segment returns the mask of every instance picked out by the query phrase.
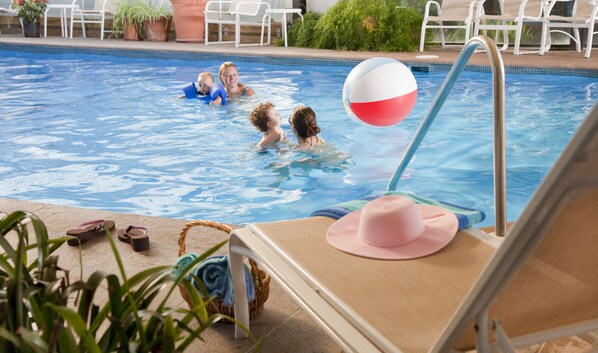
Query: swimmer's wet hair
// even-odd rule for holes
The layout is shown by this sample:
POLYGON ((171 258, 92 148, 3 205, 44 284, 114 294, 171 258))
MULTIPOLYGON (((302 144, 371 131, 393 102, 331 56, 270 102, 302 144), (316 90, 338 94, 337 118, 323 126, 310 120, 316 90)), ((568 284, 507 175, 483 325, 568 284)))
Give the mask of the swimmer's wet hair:
POLYGON ((273 103, 267 101, 259 104, 251 111, 248 117, 250 122, 256 127, 259 131, 264 132, 268 131, 268 125, 269 120, 267 114, 271 108, 275 107, 273 103))
POLYGON ((294 128, 298 135, 304 139, 317 135, 321 131, 316 121, 316 115, 314 111, 310 107, 301 105, 294 108, 289 121, 293 124, 294 128))

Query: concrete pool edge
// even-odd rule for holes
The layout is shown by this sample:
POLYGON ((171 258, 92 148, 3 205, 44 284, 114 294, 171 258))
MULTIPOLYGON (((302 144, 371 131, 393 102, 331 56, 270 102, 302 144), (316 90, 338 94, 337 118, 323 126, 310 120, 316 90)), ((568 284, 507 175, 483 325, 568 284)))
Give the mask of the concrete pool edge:
MULTIPOLYGON (((101 41, 97 38, 75 38, 71 39, 59 37, 35 38, 28 38, 15 35, 0 35, 0 47, 12 45, 39 46, 62 48, 73 48, 98 50, 151 51, 162 51, 174 53, 209 54, 227 56, 255 56, 277 58, 314 59, 326 61, 360 61, 373 57, 382 56, 391 57, 406 63, 422 65, 429 64, 452 65, 460 53, 460 48, 434 49, 424 52, 405 52, 401 53, 387 52, 373 52, 339 51, 335 50, 268 46, 252 46, 236 48, 234 45, 222 44, 206 46, 202 43, 127 41, 116 39, 108 39, 101 41)), ((504 51, 502 55, 505 66, 510 67, 543 69, 542 68, 587 70, 598 73, 598 56, 587 59, 579 53, 572 51, 552 51, 543 56, 535 54, 529 55, 513 55, 511 51, 504 51)), ((473 66, 488 66, 489 62, 486 53, 476 53, 469 62, 473 66)))

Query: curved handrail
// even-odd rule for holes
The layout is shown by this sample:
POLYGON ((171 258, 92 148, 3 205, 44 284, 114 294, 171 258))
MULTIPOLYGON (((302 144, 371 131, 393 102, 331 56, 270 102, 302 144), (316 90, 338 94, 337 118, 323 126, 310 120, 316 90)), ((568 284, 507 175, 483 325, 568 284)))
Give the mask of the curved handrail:
POLYGON ((452 68, 447 76, 407 149, 387 187, 388 191, 396 190, 397 184, 432 123, 455 84, 458 77, 477 48, 482 45, 488 54, 491 66, 493 79, 494 113, 494 181, 495 213, 495 235, 502 237, 506 234, 506 199, 505 130, 505 77, 503 61, 497 46, 491 39, 482 35, 474 37, 467 42, 452 68))

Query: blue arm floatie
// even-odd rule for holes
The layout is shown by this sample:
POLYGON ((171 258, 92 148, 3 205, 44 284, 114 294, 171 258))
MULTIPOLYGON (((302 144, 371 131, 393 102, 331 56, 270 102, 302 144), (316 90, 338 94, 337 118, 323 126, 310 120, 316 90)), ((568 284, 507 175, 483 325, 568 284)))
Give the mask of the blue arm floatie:
POLYGON ((193 99, 195 98, 200 100, 207 104, 208 103, 215 100, 219 97, 223 98, 221 104, 223 105, 227 104, 227 96, 226 91, 224 87, 220 82, 211 87, 208 95, 198 95, 197 85, 193 82, 183 88, 183 93, 184 91, 186 99, 193 99))

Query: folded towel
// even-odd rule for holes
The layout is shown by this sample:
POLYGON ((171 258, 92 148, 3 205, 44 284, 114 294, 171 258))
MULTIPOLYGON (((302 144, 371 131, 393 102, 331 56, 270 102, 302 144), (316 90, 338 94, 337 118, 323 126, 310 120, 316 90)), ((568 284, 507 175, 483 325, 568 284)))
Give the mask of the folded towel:
MULTIPOLYGON (((179 257, 175 262, 174 267, 172 271, 172 274, 176 277, 178 277, 181 273, 185 271, 189 265, 199 257, 199 255, 195 253, 188 253, 179 257)), ((193 271, 191 271, 185 278, 191 281, 192 279, 192 275, 193 271)))
MULTIPOLYGON (((228 258, 226 255, 210 257, 202 261, 195 270, 194 274, 202 281, 210 296, 215 296, 223 300, 225 306, 231 307, 233 303, 233 289, 228 258)), ((248 300, 253 300, 255 297, 255 290, 253 280, 248 266, 244 266, 248 300)))
POLYGON ((419 196, 411 192, 407 192, 391 191, 357 200, 340 203, 327 208, 321 209, 314 212, 309 216, 326 216, 337 220, 351 212, 359 210, 365 206, 370 201, 382 196, 395 195, 400 195, 412 199, 415 203, 439 206, 449 210, 455 214, 458 220, 458 230, 468 228, 475 224, 482 222, 485 218, 485 214, 483 211, 456 205, 419 196))

